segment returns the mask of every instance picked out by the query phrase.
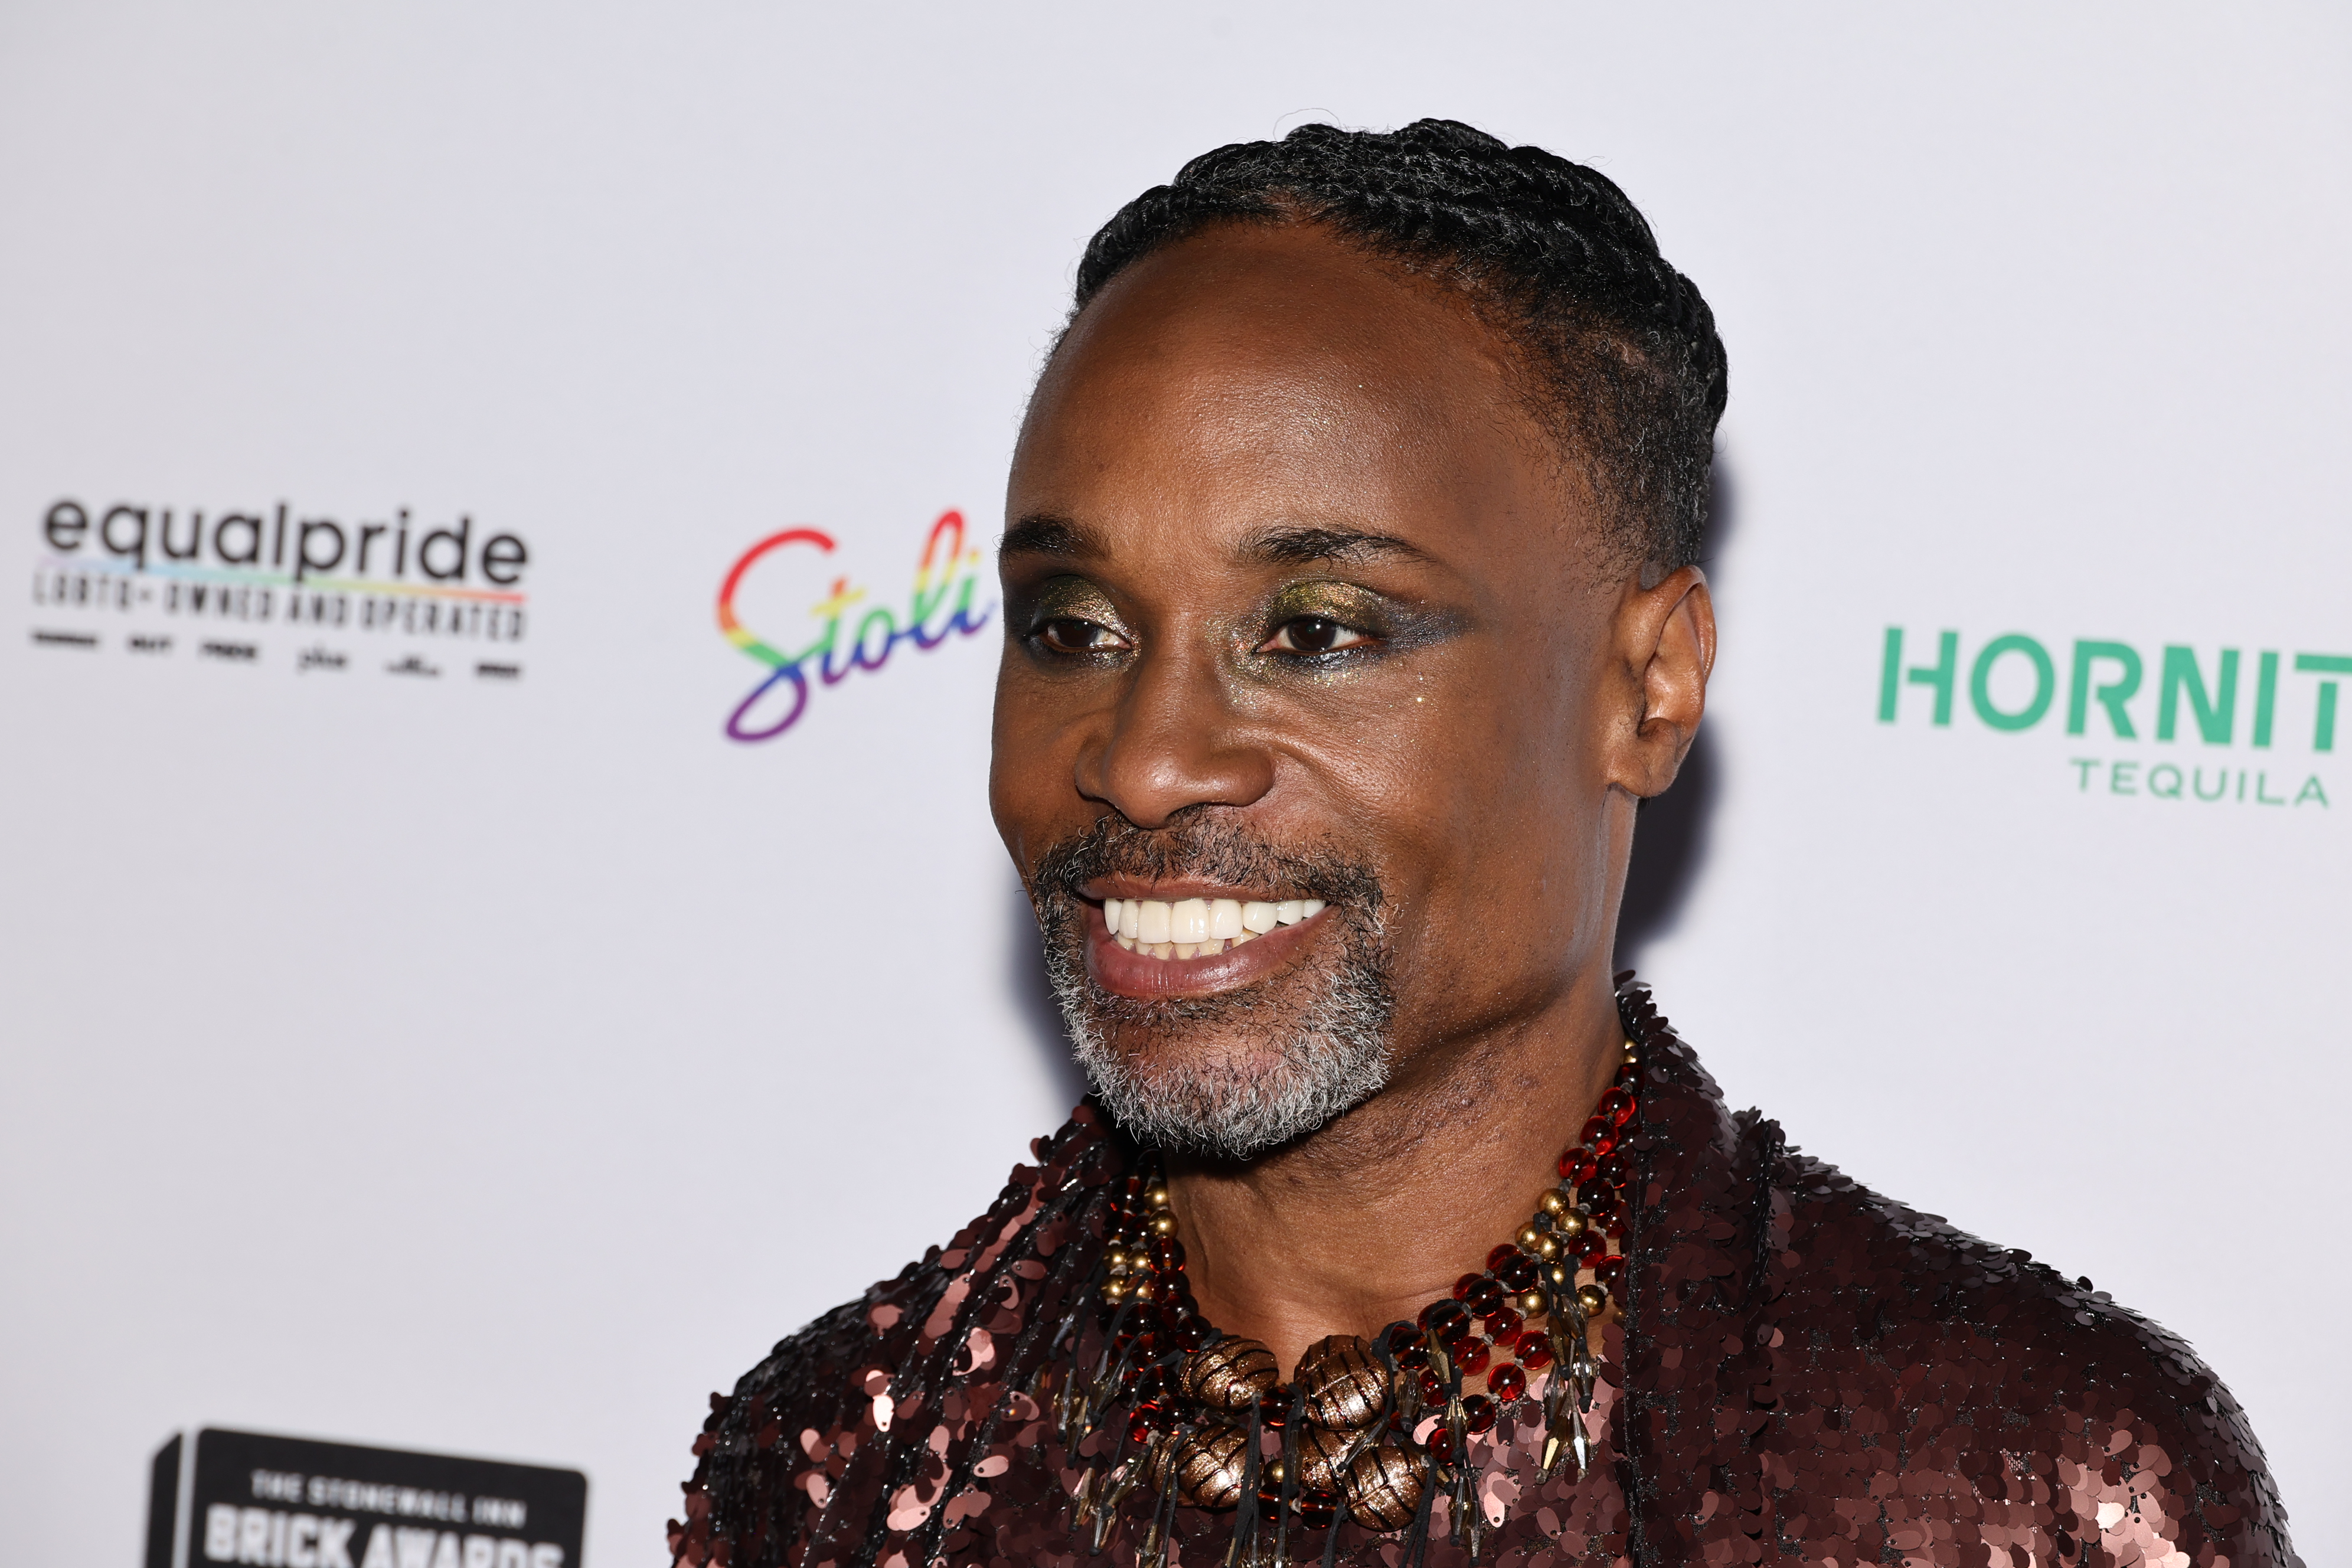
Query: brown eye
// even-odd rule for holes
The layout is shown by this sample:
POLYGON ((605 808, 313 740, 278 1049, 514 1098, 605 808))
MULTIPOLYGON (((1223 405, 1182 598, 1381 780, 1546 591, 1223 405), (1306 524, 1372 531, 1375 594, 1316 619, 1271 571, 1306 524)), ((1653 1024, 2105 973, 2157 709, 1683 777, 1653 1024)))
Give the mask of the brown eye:
POLYGON ((1034 634, 1049 650, 1061 653, 1080 654, 1113 651, 1123 646, 1119 638, 1107 628, 1096 623, 1075 617, 1063 617, 1046 621, 1034 634))
POLYGON ((1367 643, 1370 639, 1359 632, 1337 621, 1322 616, 1301 616, 1285 623, 1259 651, 1313 655, 1330 652, 1367 643))

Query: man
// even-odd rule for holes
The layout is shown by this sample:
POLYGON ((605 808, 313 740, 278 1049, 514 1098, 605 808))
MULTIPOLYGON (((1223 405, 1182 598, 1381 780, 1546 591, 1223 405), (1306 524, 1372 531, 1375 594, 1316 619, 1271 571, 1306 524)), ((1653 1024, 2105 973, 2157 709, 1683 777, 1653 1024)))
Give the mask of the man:
POLYGON ((1088 247, 1073 316, 1036 388, 1011 472, 992 794, 995 818, 1034 901, 1055 990, 1096 1096, 951 1243, 787 1341, 713 1407, 672 1550, 682 1564, 1313 1562, 2292 1563, 2283 1511, 2239 1407, 2179 1341, 2043 1266, 1894 1205, 1787 1147, 1772 1121, 1727 1112, 1711 1079, 1609 958, 1639 801, 1668 787, 1700 721, 1716 631, 1696 552, 1726 362, 1706 307, 1617 188, 1591 170, 1445 121, 1381 135, 1318 127, 1208 154, 1118 214, 1088 247))

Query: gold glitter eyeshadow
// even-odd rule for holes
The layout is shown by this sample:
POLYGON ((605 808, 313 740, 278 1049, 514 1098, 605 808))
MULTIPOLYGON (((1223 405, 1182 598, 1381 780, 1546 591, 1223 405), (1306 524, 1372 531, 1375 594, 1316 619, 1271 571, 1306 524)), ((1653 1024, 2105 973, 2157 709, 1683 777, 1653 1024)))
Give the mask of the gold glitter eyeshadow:
MULTIPOLYGON (((1418 1517, 1384 1531, 1347 1521, 1260 1538, 1260 1563, 1394 1568, 1465 1564, 1446 1512, 1464 1497, 1490 1521, 1479 1562, 1656 1565, 1836 1564, 2292 1564, 2284 1512, 2241 1407, 2181 1340, 2045 1265, 1892 1202, 1785 1144, 1777 1125, 1751 1110, 1733 1116, 1696 1057, 1628 975, 1620 979, 1620 1018, 1641 1053, 1622 1320, 1605 1328, 1585 1468, 1543 1478, 1543 1373, 1465 1446, 1466 1486, 1423 1488, 1418 1517)), ((670 1547, 684 1568, 839 1564, 1135 1565, 1145 1537, 1163 1531, 1165 1563, 1231 1568, 1236 1512, 1164 1506, 1151 1487, 1085 1479, 1118 1473, 1131 1422, 1105 1420, 1072 1452, 1058 1440, 1053 1407, 1073 1373, 1097 1372, 1106 1347, 1083 1289, 1105 1260, 1107 1215, 1143 1157, 1085 1105, 952 1242, 790 1338, 712 1405, 670 1547)))

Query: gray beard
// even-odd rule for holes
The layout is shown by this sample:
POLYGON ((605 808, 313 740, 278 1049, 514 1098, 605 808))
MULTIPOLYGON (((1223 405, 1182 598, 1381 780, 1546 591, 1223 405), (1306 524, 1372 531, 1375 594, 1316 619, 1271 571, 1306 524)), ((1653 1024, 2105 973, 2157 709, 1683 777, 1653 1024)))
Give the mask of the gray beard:
POLYGON ((1249 991, 1206 998, 1141 1001, 1103 992, 1086 972, 1077 906, 1049 894, 1038 900, 1048 976, 1079 1063, 1107 1110, 1129 1134, 1150 1147, 1232 1161, 1251 1159, 1318 1130, 1381 1091, 1389 1082, 1394 1001, 1387 975, 1386 946, 1374 912, 1360 902, 1331 908, 1343 945, 1340 961, 1306 1000, 1279 1005, 1249 991), (1247 1058, 1154 1047, 1124 1053, 1110 1044, 1114 1026, 1130 1037, 1178 1036, 1195 1030, 1252 1039, 1247 1058))

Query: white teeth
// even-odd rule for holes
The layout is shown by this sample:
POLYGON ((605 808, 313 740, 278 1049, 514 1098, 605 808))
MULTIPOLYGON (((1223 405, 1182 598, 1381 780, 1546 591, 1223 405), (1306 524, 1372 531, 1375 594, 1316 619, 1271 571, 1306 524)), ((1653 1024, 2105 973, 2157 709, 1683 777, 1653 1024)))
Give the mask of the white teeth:
POLYGON ((1325 900, 1248 901, 1232 899, 1165 900, 1136 899, 1106 899, 1103 907, 1106 926, 1123 949, 1163 960, 1218 955, 1284 925, 1296 924, 1322 911, 1325 900))
POLYGON ((1207 901, 1198 899, 1189 899, 1174 903, 1170 911, 1170 940, 1176 942, 1196 944, 1205 940, 1209 934, 1209 910, 1207 901))

